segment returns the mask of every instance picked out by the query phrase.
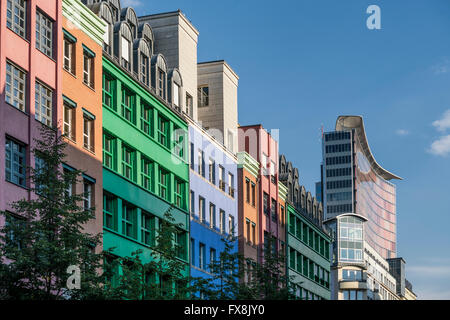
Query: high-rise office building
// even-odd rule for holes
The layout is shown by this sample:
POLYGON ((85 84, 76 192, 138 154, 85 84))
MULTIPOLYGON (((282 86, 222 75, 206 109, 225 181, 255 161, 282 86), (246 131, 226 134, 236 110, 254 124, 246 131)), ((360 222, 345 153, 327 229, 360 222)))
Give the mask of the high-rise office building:
POLYGON ((389 181, 401 178, 381 167, 376 161, 369 147, 365 131, 363 120, 361 116, 341 116, 337 118, 335 131, 323 133, 323 170, 322 175, 323 179, 322 188, 324 205, 325 219, 330 219, 344 213, 355 213, 361 215, 368 219, 365 235, 367 243, 384 258, 392 258, 396 256, 396 186, 389 181))

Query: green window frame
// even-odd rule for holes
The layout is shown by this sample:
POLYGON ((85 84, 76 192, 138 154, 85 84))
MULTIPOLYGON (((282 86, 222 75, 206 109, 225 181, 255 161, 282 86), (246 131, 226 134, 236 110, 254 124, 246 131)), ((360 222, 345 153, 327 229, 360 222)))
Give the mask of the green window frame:
POLYGON ((146 134, 153 137, 153 109, 145 103, 141 103, 141 112, 140 116, 141 124, 141 130, 146 134))
POLYGON ((122 234, 128 237, 135 238, 136 238, 136 222, 137 208, 128 203, 124 201, 122 207, 122 234))
POLYGON ((329 243, 325 241, 325 257, 328 261, 330 259, 329 248, 329 243))
POLYGON ((122 175, 126 178, 130 180, 134 181, 135 159, 135 151, 130 148, 126 146, 123 146, 122 151, 122 175))
POLYGON ((309 237, 308 238, 308 243, 311 248, 315 247, 314 246, 314 234, 312 229, 310 228, 308 228, 309 237))
POLYGON ((167 200, 168 200, 169 190, 169 173, 165 170, 162 168, 160 168, 159 171, 159 177, 158 181, 159 187, 159 196, 164 199, 167 200))
POLYGON ((295 221, 296 223, 296 237, 300 239, 301 239, 301 220, 298 218, 297 217, 295 221))
POLYGON ((182 230, 177 230, 177 232, 175 234, 175 242, 177 257, 184 260, 186 259, 186 236, 186 232, 180 231, 182 230))
POLYGON ((185 136, 185 131, 180 128, 175 128, 174 133, 173 149, 173 153, 183 159, 184 159, 185 151, 184 153, 185 147, 184 148, 185 136))
POLYGON ((309 274, 309 278, 312 280, 314 280, 314 262, 310 260, 309 261, 309 269, 308 267, 309 274))
POLYGON ((295 269, 295 263, 296 255, 296 251, 294 249, 290 248, 289 253, 289 262, 290 262, 289 264, 290 268, 295 269))
POLYGON ((144 244, 152 246, 154 245, 155 235, 155 217, 153 216, 149 213, 145 211, 142 211, 141 216, 141 240, 144 244))
POLYGON ((116 154, 117 142, 116 138, 111 136, 108 134, 104 133, 103 136, 103 165, 108 168, 114 170, 116 170, 116 161, 117 159, 116 154))
POLYGON ((116 111, 116 109, 114 103, 114 81, 108 74, 104 73, 103 74, 103 83, 102 88, 103 100, 103 105, 112 109, 116 111))
POLYGON ((302 233, 302 241, 306 244, 307 244, 308 238, 308 234, 307 229, 308 231, 308 226, 304 223, 303 222, 302 233))
POLYGON ((295 234, 295 219, 296 219, 294 214, 292 213, 290 213, 289 218, 289 231, 291 234, 295 234))
POLYGON ((104 227, 117 231, 117 197, 107 193, 104 193, 103 198, 104 227))
POLYGON ((122 93, 121 114, 123 118, 124 118, 131 123, 135 124, 135 102, 136 98, 134 94, 129 89, 123 88, 122 93))
POLYGON ((153 174, 154 166, 154 162, 149 159, 145 157, 142 157, 141 162, 141 181, 142 187, 146 189, 147 190, 153 191, 154 189, 154 183, 153 174))
POLYGON ((301 273, 302 271, 302 255, 298 252, 296 252, 297 256, 297 261, 296 268, 297 272, 301 273))
POLYGON ((302 274, 305 276, 309 275, 308 274, 308 258, 304 256, 303 257, 302 261, 303 267, 302 274))
POLYGON ((178 179, 175 179, 175 186, 174 190, 175 196, 175 205, 180 208, 183 209, 185 209, 185 203, 184 199, 185 189, 185 183, 182 181, 178 179))
POLYGON ((169 129, 169 119, 168 121, 165 117, 159 116, 158 117, 158 126, 157 130, 158 136, 158 142, 164 146, 168 147, 169 145, 169 137, 168 133, 169 129))

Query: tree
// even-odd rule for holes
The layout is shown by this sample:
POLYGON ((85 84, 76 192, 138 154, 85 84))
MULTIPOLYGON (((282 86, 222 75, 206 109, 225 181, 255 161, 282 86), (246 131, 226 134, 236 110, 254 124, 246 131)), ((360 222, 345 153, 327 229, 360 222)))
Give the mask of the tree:
MULTIPOLYGON (((273 250, 274 246, 271 242, 265 244, 262 255, 262 262, 254 264, 252 268, 248 272, 249 278, 246 282, 247 291, 247 299, 264 300, 285 300, 294 299, 293 287, 294 283, 293 278, 286 275, 286 258, 284 253, 273 250)), ((250 265, 253 261, 247 259, 250 265)))
POLYGON ((78 170, 68 171, 61 168, 65 157, 64 151, 66 144, 61 136, 53 129, 43 125, 40 130, 40 139, 35 139, 35 147, 31 150, 36 159, 36 168, 28 168, 31 183, 30 190, 33 196, 30 200, 24 199, 11 203, 13 213, 1 212, 6 222, 0 229, 0 291, 3 298, 10 299, 84 299, 104 298, 104 294, 102 277, 100 273, 102 255, 95 253, 95 248, 99 245, 101 235, 92 235, 85 232, 84 226, 95 218, 94 208, 85 208, 83 204, 84 195, 69 191, 77 182, 82 172, 78 170), (67 281, 70 275, 67 271, 69 266, 77 266, 80 270, 81 289, 67 289, 67 281))

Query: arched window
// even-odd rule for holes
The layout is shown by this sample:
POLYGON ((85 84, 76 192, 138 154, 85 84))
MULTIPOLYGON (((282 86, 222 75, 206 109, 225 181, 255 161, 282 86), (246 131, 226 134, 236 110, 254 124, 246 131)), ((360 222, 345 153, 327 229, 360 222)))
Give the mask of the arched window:
POLYGON ((137 76, 142 83, 149 87, 150 85, 150 62, 151 52, 148 45, 147 40, 140 38, 135 40, 134 41, 134 48, 133 52, 134 52, 133 58, 134 64, 134 71, 137 76))
POLYGON ((111 9, 107 2, 89 3, 95 1, 95 0, 91 1, 88 1, 87 4, 93 13, 97 15, 100 18, 107 24, 104 31, 103 40, 103 50, 110 55, 112 55, 113 39, 113 30, 114 20, 112 14, 111 9))
POLYGON ((153 54, 154 51, 154 45, 153 47, 154 41, 154 37, 153 32, 151 27, 148 23, 144 22, 146 23, 141 23, 138 28, 138 37, 141 38, 145 39, 148 43, 150 50, 153 54))
POLYGON ((157 54, 152 57, 152 63, 151 61, 152 69, 151 73, 152 79, 152 84, 155 89, 157 95, 161 97, 163 100, 167 100, 167 65, 165 60, 162 54, 157 54))
POLYGON ((121 12, 120 0, 108 0, 109 5, 111 9, 112 15, 115 23, 120 21, 120 10, 121 12))
POLYGON ((129 7, 121 9, 121 19, 122 21, 126 21, 129 25, 131 30, 132 35, 132 39, 134 39, 137 37, 137 33, 138 21, 136 14, 133 8, 129 7))
POLYGON ((169 78, 168 85, 168 99, 170 103, 172 103, 173 108, 181 112, 182 108, 181 98, 182 96, 182 86, 183 86, 181 74, 177 68, 173 68, 175 69, 170 70, 168 80, 169 78))
POLYGON ((114 28, 115 38, 115 54, 119 59, 120 65, 129 71, 131 71, 133 66, 132 55, 132 35, 131 30, 127 22, 123 21, 119 23, 116 23, 114 28))

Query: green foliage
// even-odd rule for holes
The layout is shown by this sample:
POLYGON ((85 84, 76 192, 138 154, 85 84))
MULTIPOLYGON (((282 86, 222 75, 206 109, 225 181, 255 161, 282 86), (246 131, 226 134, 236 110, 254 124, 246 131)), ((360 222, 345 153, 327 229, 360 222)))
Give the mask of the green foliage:
POLYGON ((0 228, 0 294, 3 299, 91 299, 104 297, 101 278, 99 275, 101 256, 93 251, 100 243, 100 235, 92 235, 84 232, 84 226, 95 218, 94 208, 84 210, 82 194, 69 194, 68 190, 78 182, 81 172, 77 170, 67 171, 62 169, 66 144, 56 131, 43 125, 40 132, 41 139, 36 140, 32 153, 41 160, 39 168, 29 168, 31 185, 30 190, 34 196, 30 200, 24 199, 11 203, 13 214, 8 212, 0 212, 6 218, 6 224, 0 228), (66 283, 69 276, 66 269, 72 265, 79 266, 81 270, 81 289, 68 290, 66 283))

